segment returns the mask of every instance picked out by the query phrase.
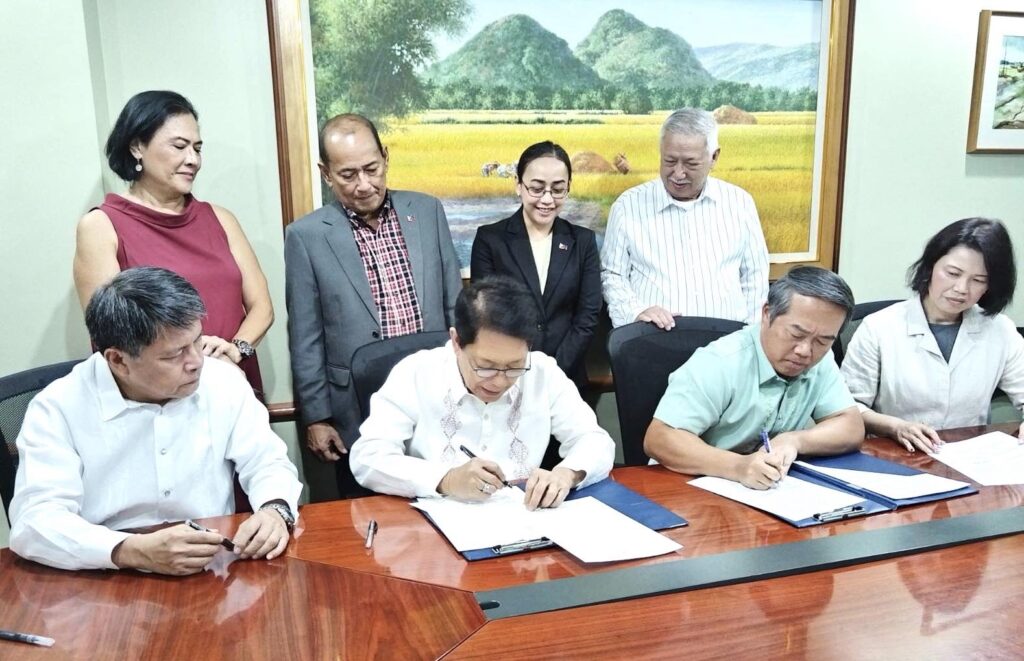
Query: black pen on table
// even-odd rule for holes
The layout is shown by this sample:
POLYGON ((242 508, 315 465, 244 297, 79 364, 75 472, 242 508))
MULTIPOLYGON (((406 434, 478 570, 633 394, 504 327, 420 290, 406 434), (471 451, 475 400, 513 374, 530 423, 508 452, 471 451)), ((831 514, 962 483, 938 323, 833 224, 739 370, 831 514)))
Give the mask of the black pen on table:
MULTIPOLYGON (((205 532, 215 532, 204 527, 190 519, 187 519, 184 524, 195 530, 205 532)), ((222 536, 220 543, 221 546, 230 551, 234 552, 234 544, 227 538, 222 536)))
POLYGON ((0 630, 0 640, 7 640, 37 645, 47 647, 52 647, 56 641, 52 638, 31 634, 5 630, 0 630))
MULTIPOLYGON (((460 445, 460 450, 465 454, 472 459, 479 458, 475 454, 464 445, 460 445)), ((508 481, 502 479, 501 482, 505 487, 511 487, 508 481)))

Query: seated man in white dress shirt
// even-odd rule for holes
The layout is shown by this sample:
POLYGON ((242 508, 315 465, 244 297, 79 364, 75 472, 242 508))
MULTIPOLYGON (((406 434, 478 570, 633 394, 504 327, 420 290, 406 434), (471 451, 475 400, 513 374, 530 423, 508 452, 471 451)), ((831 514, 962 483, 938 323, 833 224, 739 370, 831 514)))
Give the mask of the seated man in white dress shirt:
POLYGON ((667 331, 674 326, 673 315, 711 317, 756 323, 768 290, 768 252, 754 201, 745 190, 708 175, 720 156, 717 125, 711 114, 701 109, 683 109, 673 112, 662 125, 660 141, 660 178, 634 187, 624 192, 611 207, 602 250, 602 284, 611 320, 615 328, 636 321, 648 321, 667 331))
POLYGON ((526 286, 505 276, 491 276, 470 284, 457 297, 451 339, 444 347, 419 352, 398 362, 382 388, 371 398, 371 412, 351 450, 351 468, 359 484, 378 492, 410 497, 449 496, 466 501, 484 501, 508 482, 524 480, 527 508, 559 506, 572 489, 605 479, 613 463, 615 445, 553 358, 529 349, 538 324, 536 307, 526 286), (552 434, 560 444, 561 462, 549 471, 539 467, 552 434), (477 457, 472 460, 462 447, 477 457))
POLYGON ((97 352, 39 393, 30 403, 17 442, 20 460, 11 507, 10 548, 24 558, 63 569, 133 568, 157 573, 181 575, 202 571, 221 547, 222 535, 179 524, 143 534, 125 531, 169 522, 235 513, 233 474, 237 471, 241 485, 258 511, 241 524, 229 545, 243 558, 274 558, 283 553, 288 541, 301 488, 283 442, 270 429, 267 410, 257 401, 240 370, 221 360, 204 358, 200 343, 205 305, 190 283, 168 270, 147 267, 125 270, 95 292, 86 310, 86 324, 97 352))

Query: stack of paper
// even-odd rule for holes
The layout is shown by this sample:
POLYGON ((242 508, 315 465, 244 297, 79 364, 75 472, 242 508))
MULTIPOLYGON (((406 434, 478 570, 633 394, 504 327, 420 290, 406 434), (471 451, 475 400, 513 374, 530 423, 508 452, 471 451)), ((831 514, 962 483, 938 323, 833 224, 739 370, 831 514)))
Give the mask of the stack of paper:
POLYGON ((411 505, 427 514, 459 552, 498 546, 546 537, 584 562, 607 562, 655 556, 681 549, 680 545, 609 507, 592 497, 566 501, 556 508, 530 511, 524 505, 525 493, 518 486, 500 490, 484 503, 466 503, 452 499, 420 498, 411 505))
POLYGON ((810 518, 819 513, 828 512, 864 502, 864 498, 792 477, 787 477, 780 481, 775 488, 761 490, 751 489, 738 482, 718 477, 705 476, 692 480, 689 484, 762 510, 790 521, 799 521, 810 518))
POLYGON ((814 465, 801 461, 796 462, 811 471, 830 476, 893 500, 910 499, 953 491, 970 486, 969 483, 949 479, 926 473, 919 473, 912 475, 906 475, 834 468, 814 465))
POLYGON ((1024 484, 1024 446, 1014 437, 1002 432, 993 432, 962 441, 944 444, 936 453, 930 454, 933 458, 947 465, 978 483, 986 486, 1024 484))

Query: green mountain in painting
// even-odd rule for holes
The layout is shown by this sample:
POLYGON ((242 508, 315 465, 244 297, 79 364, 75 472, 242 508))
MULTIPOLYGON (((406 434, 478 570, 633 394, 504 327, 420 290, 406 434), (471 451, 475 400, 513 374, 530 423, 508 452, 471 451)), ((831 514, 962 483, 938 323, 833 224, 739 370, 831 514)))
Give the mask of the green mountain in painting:
POLYGON ((734 43, 696 49, 695 53, 705 68, 718 79, 793 90, 808 88, 817 89, 819 46, 816 42, 792 47, 783 47, 764 44, 734 43))
POLYGON ((438 85, 467 81, 484 88, 502 87, 514 90, 524 90, 537 87, 587 89, 597 86, 601 81, 591 68, 579 61, 573 54, 565 41, 526 15, 511 15, 494 22, 485 27, 456 52, 424 71, 424 77, 438 85))
POLYGON ((591 66, 602 79, 619 85, 638 84, 648 88, 673 88, 711 84, 715 79, 703 67, 688 42, 678 35, 668 30, 650 27, 626 11, 617 8, 602 15, 586 38, 577 46, 575 53, 579 60, 591 66))

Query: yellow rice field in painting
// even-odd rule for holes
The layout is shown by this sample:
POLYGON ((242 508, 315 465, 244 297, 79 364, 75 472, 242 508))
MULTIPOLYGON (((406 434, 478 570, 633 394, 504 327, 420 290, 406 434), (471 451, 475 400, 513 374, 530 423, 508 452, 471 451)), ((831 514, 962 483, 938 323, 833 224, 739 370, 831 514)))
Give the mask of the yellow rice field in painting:
MULTIPOLYGON (((622 190, 658 177, 658 129, 667 113, 657 112, 647 115, 575 112, 493 111, 432 111, 398 121, 392 120, 382 138, 389 148, 391 157, 389 186, 426 192, 441 198, 510 198, 514 193, 514 179, 481 176, 481 165, 488 162, 510 163, 518 159, 524 147, 547 138, 562 145, 571 155, 583 151, 594 151, 611 163, 617 153, 625 153, 632 169, 629 174, 574 174, 571 194, 575 199, 599 202, 606 218, 608 209, 622 190), (545 123, 527 123, 543 117, 545 123)), ((756 113, 757 125, 725 125, 720 128, 721 157, 712 174, 746 189, 756 201, 770 253, 806 251, 810 216, 815 113, 807 112, 756 113)))

